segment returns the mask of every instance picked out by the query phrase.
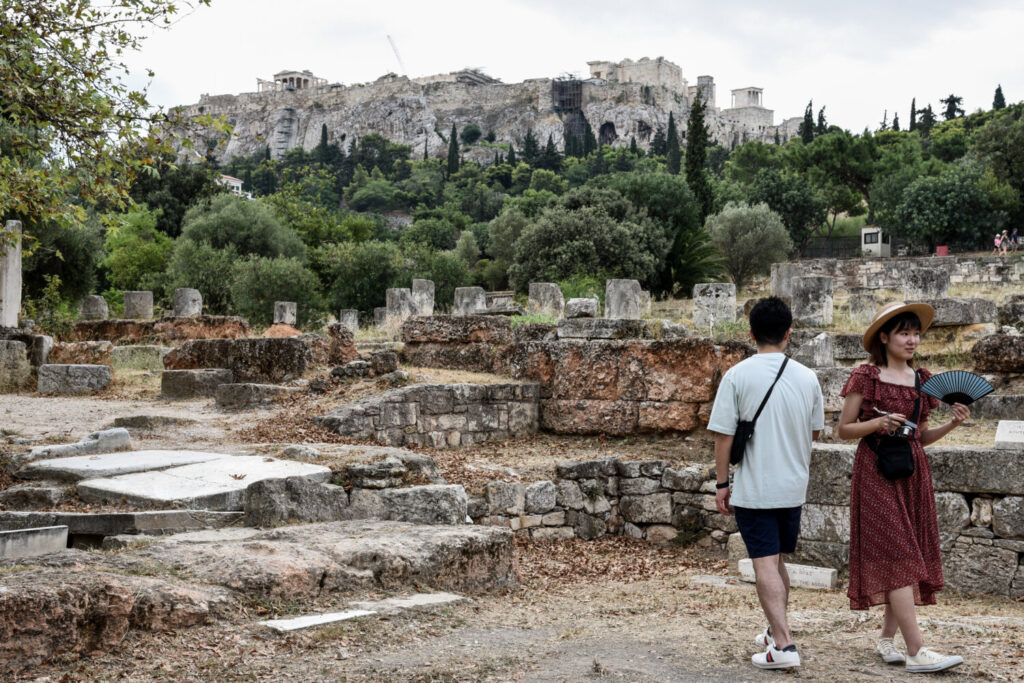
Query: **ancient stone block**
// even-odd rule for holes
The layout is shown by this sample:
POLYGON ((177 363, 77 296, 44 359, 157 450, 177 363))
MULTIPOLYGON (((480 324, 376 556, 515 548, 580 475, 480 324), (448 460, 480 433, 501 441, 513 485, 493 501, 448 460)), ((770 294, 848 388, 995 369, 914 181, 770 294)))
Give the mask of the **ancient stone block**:
POLYGON ((583 318, 597 318, 599 309, 599 300, 595 297, 589 298, 572 298, 565 304, 564 313, 564 317, 572 319, 583 318))
POLYGON ((354 344, 354 334, 350 327, 341 322, 328 324, 327 330, 330 340, 328 355, 328 362, 333 364, 338 363, 344 363, 359 360, 360 356, 354 344))
POLYGON ((454 293, 454 301, 452 311, 452 315, 459 316, 484 314, 487 310, 487 303, 485 291, 480 287, 457 287, 454 293))
POLYGON ((834 568, 840 572, 847 572, 849 564, 849 549, 847 543, 835 543, 800 539, 794 553, 788 558, 800 563, 822 567, 834 568))
POLYGON ((639 477, 635 478, 624 478, 619 481, 618 486, 618 490, 621 495, 647 495, 657 493, 661 490, 660 479, 656 479, 645 477, 639 477))
POLYGON ((984 527, 988 527, 992 525, 993 519, 993 499, 978 497, 972 501, 971 506, 970 522, 973 526, 984 527))
POLYGON ((794 325, 804 327, 826 327, 832 325, 833 315, 833 294, 834 278, 823 276, 804 276, 792 278, 792 300, 791 307, 794 321, 794 325))
POLYGON ((974 447, 933 447, 928 450, 935 490, 969 493, 985 493, 1024 496, 1024 460, 1016 452, 974 447))
POLYGON ((604 535, 607 530, 607 526, 604 520, 582 512, 571 511, 566 514, 566 522, 574 529, 576 536, 584 540, 593 540, 604 535))
POLYGON ((1024 538, 1024 497, 1018 496, 1007 496, 992 504, 992 527, 995 535, 1005 538, 1024 538))
POLYGON ((705 331, 710 328, 719 326, 724 323, 734 323, 736 318, 736 288, 734 283, 702 283, 694 285, 692 293, 693 301, 693 325, 699 331, 705 331))
POLYGON ((810 368, 832 368, 834 364, 834 350, 832 336, 823 332, 800 344, 797 348, 793 349, 790 355, 792 359, 810 368))
POLYGON ((527 309, 529 313, 545 315, 557 318, 561 316, 565 307, 564 297, 558 285, 554 283, 529 283, 529 296, 527 309))
POLYGON ((413 279, 411 289, 414 311, 413 315, 420 316, 433 316, 435 301, 435 285, 432 280, 422 279, 413 279))
POLYGON ((940 537, 944 549, 948 549, 952 543, 970 523, 970 512, 963 494, 951 492, 936 492, 935 497, 937 518, 940 537))
POLYGON ((871 290, 867 290, 860 288, 850 288, 847 306, 847 313, 849 318, 852 323, 863 325, 867 325, 873 320, 878 308, 879 302, 876 296, 871 290))
POLYGON ((927 299, 923 301, 933 307, 936 312, 932 327, 957 326, 963 326, 998 322, 998 307, 994 301, 978 297, 966 298, 952 298, 927 299))
POLYGON ((31 378, 31 368, 26 345, 20 341, 0 340, 0 390, 12 388, 20 388, 28 385, 31 378))
POLYGON ((622 496, 619 502, 619 511, 624 520, 636 524, 669 524, 672 520, 672 499, 670 493, 657 493, 652 495, 622 496))
POLYGON ((359 313, 358 309, 341 309, 338 319, 338 323, 346 327, 353 336, 359 331, 359 313))
POLYGON ((629 434, 637 430, 638 404, 632 401, 582 400, 546 400, 541 402, 540 420, 542 428, 555 433, 570 434, 629 434))
POLYGON ((228 410, 237 410, 244 409, 267 403, 271 403, 280 397, 301 391, 297 388, 268 384, 240 383, 238 384, 220 384, 215 389, 215 397, 217 405, 228 410))
POLYGON ((695 492, 699 490, 704 482, 708 480, 708 477, 704 467, 696 465, 690 465, 680 469, 666 468, 662 476, 661 484, 663 488, 679 491, 686 491, 695 492))
POLYGON ((538 540, 568 540, 575 536, 573 527, 559 526, 555 526, 549 527, 548 526, 531 529, 531 538, 538 540))
POLYGON ((906 269, 903 273, 903 290, 907 301, 920 301, 928 299, 939 299, 947 297, 950 281, 949 271, 943 268, 934 268, 915 266, 906 269))
POLYGON ((226 369, 202 369, 200 370, 165 370, 161 377, 161 397, 168 400, 200 398, 215 398, 217 386, 233 382, 233 371, 226 369))
POLYGON ((663 433, 668 432, 690 432, 699 426, 698 418, 699 404, 679 401, 660 401, 656 402, 647 401, 638 403, 638 421, 637 425, 640 431, 663 433))
POLYGON ((531 484, 526 488, 525 495, 525 512, 532 514, 541 514, 546 513, 556 506, 557 490, 555 484, 550 481, 539 481, 531 484))
POLYGON ((813 504, 804 504, 801 517, 800 534, 801 539, 834 543, 845 543, 849 541, 850 511, 848 505, 821 505, 813 504))
POLYGON ((1017 552, 986 545, 958 543, 943 557, 943 571, 946 584, 951 589, 963 592, 997 595, 1008 595, 1017 567, 1017 552))
POLYGON ((643 335, 644 327, 639 319, 582 318, 580 318, 582 317, 560 319, 557 324, 557 334, 560 339, 621 339, 638 338, 643 335))
POLYGON ((825 412, 836 412, 841 411, 844 400, 840 394, 852 372, 852 368, 844 367, 837 367, 833 368, 815 368, 814 370, 822 390, 825 412))
POLYGON ((986 337, 975 344, 971 351, 975 371, 980 372, 1024 372, 1024 336, 1016 336, 1000 333, 986 337))
POLYGON ((246 489, 245 502, 245 525, 249 527, 267 527, 292 522, 323 522, 343 519, 348 505, 348 495, 343 487, 313 481, 301 476, 278 479, 267 479, 253 483, 246 489))
POLYGON ((644 312, 644 305, 642 295, 642 290, 638 281, 627 279, 611 279, 606 282, 605 311, 605 318, 612 319, 640 320, 644 312))
POLYGON ((506 482, 492 481, 485 486, 485 496, 487 500, 489 515, 519 515, 523 513, 525 508, 525 494, 526 488, 523 484, 506 482))
POLYGON ((296 338, 262 339, 218 339, 190 340, 164 357, 165 368, 169 370, 211 368, 226 368, 232 371, 236 382, 265 382, 274 383, 301 377, 312 360, 312 354, 308 344, 296 338))
POLYGON ((572 510, 581 510, 583 507, 583 497, 582 492, 578 483, 570 480, 559 480, 556 485, 557 489, 556 498, 556 502, 558 506, 572 510))
POLYGON ((381 327, 386 323, 387 319, 387 307, 376 307, 373 309, 374 321, 374 325, 377 327, 381 327))
POLYGON ((108 341, 90 341, 88 342, 58 342, 53 345, 49 354, 49 363, 56 364, 77 364, 100 365, 111 365, 111 355, 113 347, 112 343, 108 341))
POLYGON ((64 365, 54 364, 49 364, 38 367, 38 392, 65 395, 85 394, 103 390, 109 386, 111 379, 111 371, 108 365, 99 365, 69 364, 64 365))
POLYGON ((817 444, 813 447, 809 471, 809 478, 806 496, 807 502, 825 505, 848 505, 850 500, 850 484, 852 473, 855 448, 847 445, 817 444))
POLYGON ((440 315, 429 317, 414 317, 406 321, 401 327, 401 340, 406 343, 459 343, 463 344, 485 342, 493 344, 506 344, 512 340, 512 328, 507 318, 492 316, 472 315, 458 316, 440 315))
POLYGON ((199 290, 188 288, 179 288, 175 290, 173 297, 173 317, 188 317, 197 316, 202 314, 202 297, 199 290))
POLYGON ((416 310, 411 289, 407 288, 390 288, 386 290, 386 301, 387 317, 390 322, 395 322, 399 323, 403 322, 410 317, 416 314, 416 310))
POLYGON ((294 326, 297 321, 297 302, 287 302, 279 301, 274 303, 274 310, 273 321, 275 325, 280 324, 294 326))
POLYGON ((387 489, 381 492, 385 512, 387 520, 423 524, 435 524, 454 525, 464 523, 467 516, 468 498, 463 487, 458 485, 424 485, 404 488, 387 489))
POLYGON ((135 346, 115 346, 110 349, 110 364, 114 367, 130 369, 163 370, 163 357, 171 351, 170 347, 147 345, 137 345, 135 346))
POLYGON ((48 482, 44 481, 13 485, 0 492, 0 503, 8 509, 19 510, 35 510, 53 507, 59 504, 64 494, 64 486, 55 482, 48 482))
POLYGON ((153 295, 152 291, 124 291, 124 313, 123 317, 126 319, 143 319, 148 320, 153 318, 153 295))
POLYGON ((104 320, 109 318, 109 312, 108 305, 103 296, 97 295, 87 295, 82 300, 79 311, 82 318, 86 320, 104 320))
POLYGON ((849 334, 838 334, 833 336, 833 352, 835 360, 850 361, 862 361, 867 359, 870 355, 864 349, 861 343, 862 339, 861 335, 849 334))

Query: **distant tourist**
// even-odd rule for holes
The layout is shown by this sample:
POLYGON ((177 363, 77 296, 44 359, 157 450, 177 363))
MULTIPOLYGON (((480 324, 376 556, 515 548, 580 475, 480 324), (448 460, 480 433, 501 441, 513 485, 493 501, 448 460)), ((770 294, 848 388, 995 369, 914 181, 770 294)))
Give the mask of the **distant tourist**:
POLYGON ((1014 227, 1009 237, 1010 241, 1010 247, 1011 251, 1016 252, 1019 247, 1020 239, 1018 233, 1018 228, 1014 227))
POLYGON ((1005 256, 1008 252, 1010 244, 1010 240, 1009 235, 1007 230, 1004 230, 1001 235, 1000 240, 1000 247, 1001 245, 1000 253, 1005 256))
POLYGON ((1000 233, 996 233, 994 239, 994 247, 991 255, 997 255, 1000 250, 1002 238, 1000 233))
POLYGON ((755 569, 757 593, 769 625, 754 641, 765 651, 752 655, 753 666, 764 669, 787 669, 800 666, 800 656, 791 638, 786 614, 790 584, 782 555, 794 552, 800 527, 801 507, 805 501, 812 442, 824 426, 823 397, 815 372, 784 356, 792 325, 792 314, 786 304, 777 297, 762 298, 749 312, 750 332, 759 353, 741 362, 725 373, 715 398, 708 429, 715 433, 715 458, 718 484, 717 509, 725 516, 733 504, 737 525, 755 569), (755 424, 730 488, 729 479, 730 454, 734 442, 752 420, 755 424))
POLYGON ((875 605, 885 605, 882 632, 876 648, 883 661, 892 664, 904 663, 906 671, 921 673, 941 671, 963 663, 961 656, 941 654, 924 646, 914 606, 936 604, 935 593, 944 587, 936 509, 931 472, 923 447, 938 440, 970 417, 968 407, 954 403, 952 420, 943 426, 928 428, 928 417, 939 401, 921 393, 919 388, 932 374, 923 368, 915 371, 913 361, 921 336, 934 319, 935 309, 924 303, 888 305, 877 314, 862 338, 862 345, 870 354, 872 362, 856 367, 841 393, 845 399, 837 430, 840 439, 860 439, 854 461, 851 487, 849 580, 848 595, 852 610, 866 610, 875 605), (895 631, 901 631, 906 648, 906 656, 894 644, 895 631))

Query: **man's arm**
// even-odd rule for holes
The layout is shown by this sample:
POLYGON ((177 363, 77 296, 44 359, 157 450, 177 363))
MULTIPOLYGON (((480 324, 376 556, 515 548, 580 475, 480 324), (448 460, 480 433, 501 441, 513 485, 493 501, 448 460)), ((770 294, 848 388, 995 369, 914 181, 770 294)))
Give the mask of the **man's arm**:
MULTIPOLYGON (((716 483, 727 483, 729 479, 730 454, 734 436, 719 433, 715 433, 714 449, 716 470, 716 483)), ((729 516, 730 487, 716 489, 716 502, 719 513, 729 516)))

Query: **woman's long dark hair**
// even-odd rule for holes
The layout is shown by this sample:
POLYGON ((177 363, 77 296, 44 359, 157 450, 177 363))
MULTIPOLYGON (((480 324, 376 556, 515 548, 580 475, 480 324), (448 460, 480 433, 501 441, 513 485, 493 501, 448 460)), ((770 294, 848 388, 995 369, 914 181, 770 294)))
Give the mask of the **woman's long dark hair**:
MULTIPOLYGON (((922 326, 919 317, 914 312, 904 312, 892 317, 884 323, 876 333, 870 344, 870 353, 872 364, 881 367, 887 367, 887 354, 885 346, 881 340, 881 333, 889 335, 898 332, 907 330, 921 332, 922 326)), ((908 365, 913 365, 913 358, 908 365)))

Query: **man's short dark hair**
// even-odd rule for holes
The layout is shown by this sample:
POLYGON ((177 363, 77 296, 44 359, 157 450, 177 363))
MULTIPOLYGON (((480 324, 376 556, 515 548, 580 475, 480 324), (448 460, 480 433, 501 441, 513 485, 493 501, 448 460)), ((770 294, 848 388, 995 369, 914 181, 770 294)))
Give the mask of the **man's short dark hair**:
POLYGON ((782 299, 774 296, 770 296, 759 300, 750 311, 749 318, 750 328, 756 342, 760 345, 777 345, 782 342, 787 331, 791 328, 793 319, 790 309, 782 299))

